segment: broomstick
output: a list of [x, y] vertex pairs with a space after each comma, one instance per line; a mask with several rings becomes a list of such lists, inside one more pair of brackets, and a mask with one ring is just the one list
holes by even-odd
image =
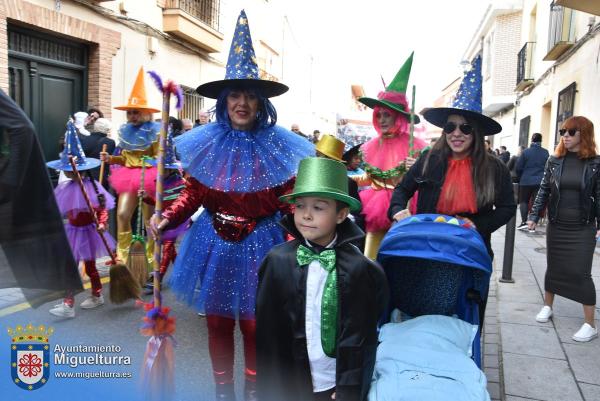
[[[175, 319], [169, 316], [170, 309], [161, 305], [159, 264], [160, 260], [160, 237], [156, 243], [154, 256], [153, 275], [154, 282], [153, 297], [153, 303], [144, 304], [147, 313], [141, 330], [142, 334], [151, 336], [147, 344], [142, 373], [144, 396], [145, 400], [167, 401], [172, 399], [174, 394], [174, 342], [173, 335], [175, 331]], [[180, 87], [170, 80], [164, 86], [159, 75], [153, 72], [148, 72], [163, 96], [162, 113], [162, 120], [157, 161], [157, 171], [155, 216], [160, 218], [162, 209], [163, 193], [164, 163], [165, 145], [168, 127], [171, 93], [177, 97], [177, 109], [181, 109], [183, 102], [183, 95]]]
[[[103, 160], [102, 159], [101, 163], [99, 175], [99, 182], [102, 186], [105, 167], [105, 161]], [[107, 144], [103, 144], [102, 148], [102, 152], [105, 153], [106, 153], [107, 149]]]
[[415, 105], [415, 96], [416, 88], [414, 84], [412, 87], [412, 99], [410, 115], [410, 124], [409, 147], [409, 157], [414, 157], [414, 127]]
[[[110, 270], [110, 297], [112, 302], [121, 303], [128, 299], [135, 298], [139, 298], [139, 289], [133, 278], [130, 274], [125, 265], [121, 263], [117, 263], [115, 255], [109, 246], [103, 233], [98, 230], [98, 233], [111, 258], [113, 264]], [[92, 217], [97, 228], [99, 224], [97, 217], [90, 200], [85, 190], [82, 178], [77, 168], [74, 158], [70, 155], [69, 159], [73, 172], [76, 176], [80, 189], [88, 207], [88, 210]]]
[[[133, 235], [129, 250], [129, 254], [127, 262], [127, 266], [140, 288], [145, 284], [148, 278], [148, 260], [146, 254], [146, 242], [144, 237], [142, 234], [142, 208], [143, 200], [140, 194], [138, 198], [137, 227], [137, 233]], [[146, 163], [142, 156], [141, 178], [140, 189], [145, 188], [144, 177]]]

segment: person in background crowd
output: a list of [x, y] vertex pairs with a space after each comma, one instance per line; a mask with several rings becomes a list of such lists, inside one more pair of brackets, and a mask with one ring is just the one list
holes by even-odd
[[170, 115], [169, 120], [169, 129], [173, 138], [175, 138], [183, 133], [183, 126], [182, 121]]
[[310, 139], [311, 142], [315, 144], [319, 141], [320, 137], [320, 131], [318, 130], [314, 130], [312, 135]]
[[203, 96], [217, 100], [215, 108], [216, 122], [203, 125], [176, 139], [176, 147], [189, 178], [179, 198], [158, 217], [154, 216], [151, 225], [153, 234], [179, 226], [202, 205], [206, 208], [192, 225], [184, 239], [168, 282], [173, 292], [206, 316], [209, 352], [212, 364], [217, 399], [235, 401], [234, 380], [234, 329], [237, 321], [242, 333], [244, 348], [245, 379], [244, 400], [256, 400], [256, 371], [255, 314], [258, 268], [263, 258], [272, 247], [285, 241], [279, 222], [282, 212], [289, 212], [289, 205], [277, 199], [292, 189], [299, 161], [315, 152], [312, 144], [276, 124], [277, 111], [268, 98], [284, 94], [289, 88], [279, 82], [260, 80], [246, 14], [241, 10], [230, 50], [225, 79], [201, 84], [196, 91]]
[[192, 119], [185, 119], [181, 120], [183, 129], [182, 128], [182, 133], [184, 133], [192, 129], [193, 127], [193, 122], [190, 120]]
[[495, 153], [491, 146], [491, 141], [489, 139], [485, 139], [484, 143], [485, 145], [485, 150], [489, 153], [493, 155], [495, 155]]
[[104, 118], [104, 114], [97, 108], [92, 107], [88, 109], [87, 113], [89, 114], [84, 122], [84, 125], [87, 130], [91, 132], [93, 128], [95, 121], [99, 118]]
[[301, 132], [298, 124], [295, 123], [291, 125], [291, 132], [292, 132], [303, 137], [303, 138], [308, 139], [305, 135]]
[[586, 342], [598, 337], [598, 332], [595, 323], [596, 292], [591, 272], [596, 241], [600, 235], [600, 158], [597, 151], [593, 123], [583, 116], [573, 116], [566, 120], [559, 131], [561, 137], [553, 155], [548, 159], [541, 184], [527, 222], [529, 229], [534, 230], [544, 206], [548, 204], [547, 249], [547, 268], [545, 278], [545, 288], [544, 305], [536, 317], [537, 322], [547, 322], [553, 315], [552, 307], [556, 294], [565, 297], [583, 305], [584, 323], [572, 337], [573, 341]]
[[[109, 119], [102, 118], [98, 118], [93, 125], [90, 136], [81, 136], [80, 139], [82, 148], [85, 154], [96, 159], [100, 159], [100, 154], [104, 145], [107, 145], [107, 153], [112, 154], [115, 149], [115, 141], [109, 138], [108, 135], [110, 133], [112, 125]], [[109, 169], [105, 167], [102, 183], [104, 187], [108, 189], [109, 182], [108, 184]], [[95, 180], [99, 180], [100, 167], [97, 167], [90, 170]]]
[[204, 110], [201, 110], [198, 114], [198, 118], [195, 122], [194, 127], [201, 126], [209, 123], [210, 121], [210, 113]]
[[528, 230], [527, 219], [531, 205], [536, 197], [543, 177], [545, 166], [549, 156], [549, 152], [541, 146], [542, 136], [540, 133], [534, 133], [531, 138], [531, 142], [530, 147], [523, 152], [516, 164], [515, 169], [519, 186], [519, 205], [521, 217], [521, 224], [516, 228], [520, 230]]
[[85, 127], [86, 120], [88, 119], [88, 114], [85, 112], [82, 111], [74, 113], [73, 118], [74, 120], [74, 124], [80, 137], [84, 136], [88, 136], [91, 134], [90, 133]]
[[499, 152], [500, 152], [499, 157], [505, 164], [508, 164], [508, 162], [510, 159], [510, 153], [507, 149], [506, 146], [501, 146]]
[[526, 149], [524, 145], [519, 145], [517, 154], [516, 155], [512, 155], [507, 165], [511, 174], [512, 182], [514, 183], [518, 183], [518, 179], [516, 171], [516, 166], [518, 159], [522, 154], [522, 152]]
[[343, 154], [342, 158], [346, 164], [348, 176], [360, 175], [364, 174], [364, 170], [360, 167], [361, 159], [359, 153], [359, 149], [362, 144], [358, 144], [347, 151]]

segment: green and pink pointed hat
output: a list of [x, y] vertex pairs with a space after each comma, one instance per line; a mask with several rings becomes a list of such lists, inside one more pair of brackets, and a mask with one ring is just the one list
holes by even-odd
[[[377, 98], [362, 97], [357, 100], [367, 106], [367, 107], [372, 108], [379, 106], [385, 107], [399, 112], [409, 118], [410, 118], [410, 108], [406, 97], [406, 93], [413, 60], [414, 52], [412, 52], [389, 85], [383, 91], [378, 94]], [[415, 125], [421, 121], [415, 113], [414, 118]]]

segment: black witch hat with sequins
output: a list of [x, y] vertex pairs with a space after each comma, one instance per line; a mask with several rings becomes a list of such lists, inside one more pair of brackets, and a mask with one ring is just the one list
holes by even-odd
[[448, 116], [453, 114], [462, 116], [477, 121], [480, 126], [483, 135], [493, 135], [501, 132], [502, 128], [500, 124], [491, 118], [482, 114], [482, 85], [481, 62], [481, 56], [477, 56], [473, 61], [471, 70], [466, 73], [461, 83], [452, 107], [430, 108], [423, 112], [424, 118], [429, 122], [439, 127], [443, 127], [446, 124]]
[[238, 18], [231, 46], [226, 69], [225, 79], [206, 83], [199, 86], [196, 91], [203, 96], [210, 98], [216, 99], [223, 89], [230, 87], [255, 88], [265, 97], [269, 98], [280, 95], [286, 92], [289, 88], [285, 85], [278, 82], [260, 79], [254, 49], [252, 43], [248, 21], [244, 10], [242, 10]]

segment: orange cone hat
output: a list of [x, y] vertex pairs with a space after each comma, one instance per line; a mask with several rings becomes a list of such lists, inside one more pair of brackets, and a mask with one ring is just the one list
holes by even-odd
[[115, 109], [122, 110], [131, 110], [133, 109], [145, 111], [151, 113], [156, 113], [161, 110], [154, 108], [148, 106], [146, 92], [145, 88], [144, 71], [143, 67], [140, 67], [138, 74], [129, 98], [127, 105], [114, 107]]

